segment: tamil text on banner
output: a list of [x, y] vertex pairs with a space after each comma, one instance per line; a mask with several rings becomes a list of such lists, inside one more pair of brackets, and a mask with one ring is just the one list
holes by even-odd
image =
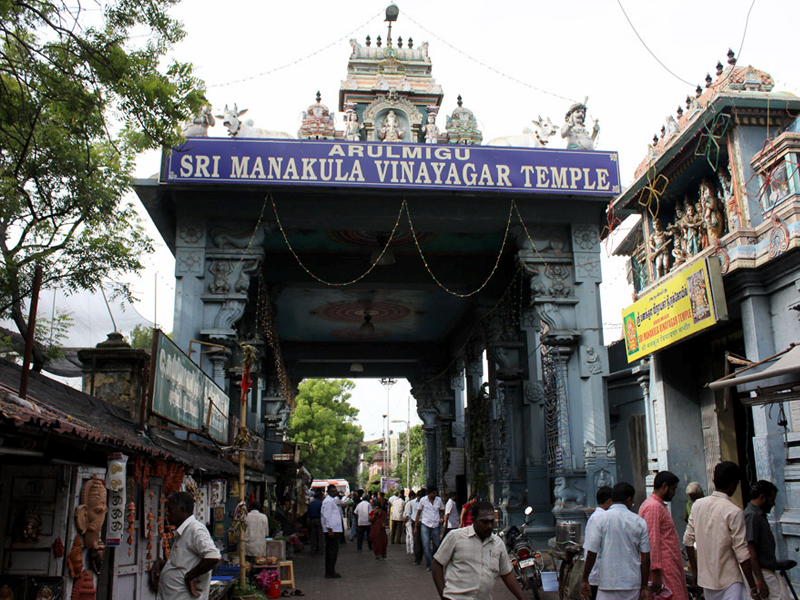
[[164, 334], [156, 330], [155, 353], [156, 358], [153, 362], [152, 385], [152, 411], [157, 414], [179, 425], [192, 430], [207, 430], [210, 437], [220, 443], [227, 444], [229, 440], [228, 430], [229, 396]]
[[632, 362], [701, 331], [728, 317], [718, 258], [710, 258], [692, 263], [652, 289], [632, 305], [622, 311], [622, 320], [628, 362]]
[[220, 183], [277, 186], [318, 186], [476, 191], [563, 194], [606, 198], [620, 192], [617, 154], [613, 152], [454, 145], [365, 143], [344, 142], [254, 139], [193, 138], [164, 156], [161, 181], [171, 183]]

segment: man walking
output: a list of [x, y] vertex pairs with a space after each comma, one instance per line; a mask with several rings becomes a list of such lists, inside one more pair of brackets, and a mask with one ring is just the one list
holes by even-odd
[[448, 600], [491, 600], [495, 580], [499, 576], [512, 594], [519, 600], [527, 600], [517, 582], [503, 541], [493, 534], [494, 512], [493, 505], [488, 502], [475, 502], [473, 506], [473, 525], [452, 531], [442, 542], [433, 559], [432, 576], [440, 598]]
[[454, 492], [450, 492], [445, 508], [444, 519], [444, 527], [443, 538], [450, 530], [459, 528], [460, 515], [457, 509], [456, 499], [458, 495]]
[[391, 539], [392, 544], [400, 544], [402, 540], [405, 502], [403, 498], [403, 490], [401, 489], [396, 497], [395, 501], [391, 504], [390, 517]]
[[430, 571], [432, 563], [432, 555], [439, 549], [441, 526], [444, 520], [444, 505], [441, 499], [437, 494], [438, 490], [436, 487], [430, 487], [428, 491], [427, 495], [420, 500], [418, 504], [418, 510], [415, 522], [415, 533], [419, 530], [424, 555], [426, 562], [426, 571]]
[[766, 594], [770, 600], [789, 600], [789, 591], [783, 579], [775, 574], [777, 565], [775, 551], [775, 541], [767, 517], [769, 513], [774, 506], [778, 490], [774, 484], [765, 480], [760, 480], [751, 487], [751, 499], [744, 511], [747, 544], [750, 555], [750, 561], [754, 577], [762, 597]]
[[[729, 461], [723, 461], [715, 466], [713, 477], [716, 490], [709, 496], [696, 500], [692, 506], [683, 541], [688, 554], [694, 583], [703, 588], [705, 600], [738, 600], [749, 595], [755, 600], [762, 597], [753, 577], [746, 540], [746, 532], [743, 512], [730, 500], [739, 485], [740, 473], [738, 465]], [[751, 593], [746, 594], [743, 586], [742, 574], [743, 572]]]
[[669, 471], [662, 471], [657, 473], [654, 479], [653, 492], [640, 507], [639, 514], [646, 522], [650, 544], [650, 575], [652, 594], [658, 594], [664, 586], [673, 594], [673, 600], [688, 600], [688, 590], [686, 586], [684, 566], [681, 547], [675, 526], [671, 515], [667, 508], [666, 503], [671, 501], [676, 494], [679, 478]]
[[252, 502], [250, 505], [250, 510], [246, 518], [247, 526], [245, 533], [245, 554], [251, 562], [258, 557], [262, 557], [266, 555], [266, 539], [269, 535], [269, 521], [267, 516], [260, 511], [260, 507], [258, 502]]
[[581, 597], [585, 600], [590, 600], [592, 595], [588, 579], [596, 561], [599, 559], [597, 600], [648, 600], [650, 596], [647, 584], [650, 567], [649, 553], [650, 549], [645, 521], [631, 510], [635, 493], [633, 486], [625, 482], [619, 482], [612, 489], [612, 503], [608, 510], [596, 517], [595, 526], [587, 535], [584, 545], [587, 552], [581, 588]]
[[325, 533], [325, 578], [340, 578], [341, 576], [335, 569], [336, 563], [338, 558], [339, 544], [339, 537], [343, 532], [342, 516], [337, 503], [338, 493], [335, 485], [330, 484], [327, 489], [327, 495], [322, 504], [321, 511], [321, 522], [323, 530]]
[[416, 514], [416, 507], [417, 503], [416, 499], [416, 495], [414, 491], [409, 491], [409, 498], [406, 502], [404, 509], [404, 517], [406, 533], [406, 550], [407, 554], [414, 554], [414, 535], [413, 531], [414, 527], [414, 521]]
[[369, 538], [370, 526], [369, 515], [372, 509], [371, 505], [368, 499], [370, 495], [364, 494], [361, 500], [356, 507], [354, 511], [358, 528], [357, 535], [357, 552], [362, 552], [364, 538], [367, 537], [368, 548], [372, 550], [372, 543]]
[[169, 496], [166, 505], [166, 515], [168, 523], [176, 527], [174, 533], [175, 541], [167, 563], [159, 562], [151, 571], [151, 577], [158, 590], [157, 600], [208, 600], [209, 596], [211, 577], [210, 571], [216, 566], [220, 559], [220, 554], [205, 526], [194, 518], [194, 500], [189, 492], [175, 492]]
[[323, 496], [322, 490], [317, 489], [314, 495], [314, 499], [308, 504], [307, 513], [309, 520], [309, 531], [311, 550], [311, 554], [321, 554], [324, 541], [324, 536], [321, 521], [322, 496]]
[[[596, 497], [597, 507], [587, 521], [585, 537], [588, 538], [591, 532], [596, 526], [596, 518], [607, 511], [610, 507], [612, 503], [612, 488], [608, 486], [602, 486], [597, 490]], [[588, 580], [590, 587], [592, 600], [595, 600], [597, 594], [599, 562], [597, 559], [589, 575]], [[586, 557], [586, 551], [584, 548], [584, 562]]]

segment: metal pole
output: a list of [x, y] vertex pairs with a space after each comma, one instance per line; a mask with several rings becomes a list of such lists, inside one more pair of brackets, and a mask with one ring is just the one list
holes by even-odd
[[29, 370], [33, 349], [35, 342], [34, 335], [38, 305], [39, 293], [43, 276], [43, 270], [41, 265], [36, 265], [33, 284], [30, 310], [21, 376], [19, 392], [19, 397], [23, 399], [27, 398], [27, 391], [29, 379]]
[[406, 425], [407, 423], [407, 486], [411, 489], [410, 472], [410, 395], [408, 397], [407, 406], [408, 412]]
[[391, 464], [390, 441], [389, 437], [390, 431], [390, 388], [398, 381], [395, 379], [387, 377], [380, 379], [380, 383], [387, 389], [387, 400], [386, 423], [386, 438], [385, 436], [386, 443], [385, 448], [386, 454], [387, 476], [390, 476], [391, 472]]

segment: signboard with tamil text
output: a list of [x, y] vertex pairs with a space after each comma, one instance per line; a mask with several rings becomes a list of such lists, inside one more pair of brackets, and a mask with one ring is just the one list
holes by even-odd
[[699, 332], [727, 318], [727, 309], [718, 258], [709, 258], [691, 263], [641, 297], [637, 302], [622, 311], [622, 322], [628, 362], [632, 362]]
[[208, 429], [208, 436], [224, 445], [228, 443], [229, 396], [212, 379], [160, 330], [156, 330], [154, 338], [154, 356], [151, 380], [152, 384], [152, 412], [187, 429], [198, 430]]
[[315, 140], [311, 141], [262, 139], [190, 138], [184, 145], [164, 155], [160, 181], [168, 183], [218, 183], [275, 186], [311, 186], [381, 188], [561, 194], [606, 198], [620, 193], [617, 153], [613, 152], [509, 147], [330, 141]]

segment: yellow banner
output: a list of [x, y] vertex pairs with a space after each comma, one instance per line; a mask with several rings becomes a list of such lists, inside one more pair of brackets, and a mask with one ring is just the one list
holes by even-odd
[[716, 324], [719, 320], [728, 318], [718, 259], [712, 258], [698, 261], [684, 268], [622, 311], [623, 328], [627, 357], [630, 363]]

